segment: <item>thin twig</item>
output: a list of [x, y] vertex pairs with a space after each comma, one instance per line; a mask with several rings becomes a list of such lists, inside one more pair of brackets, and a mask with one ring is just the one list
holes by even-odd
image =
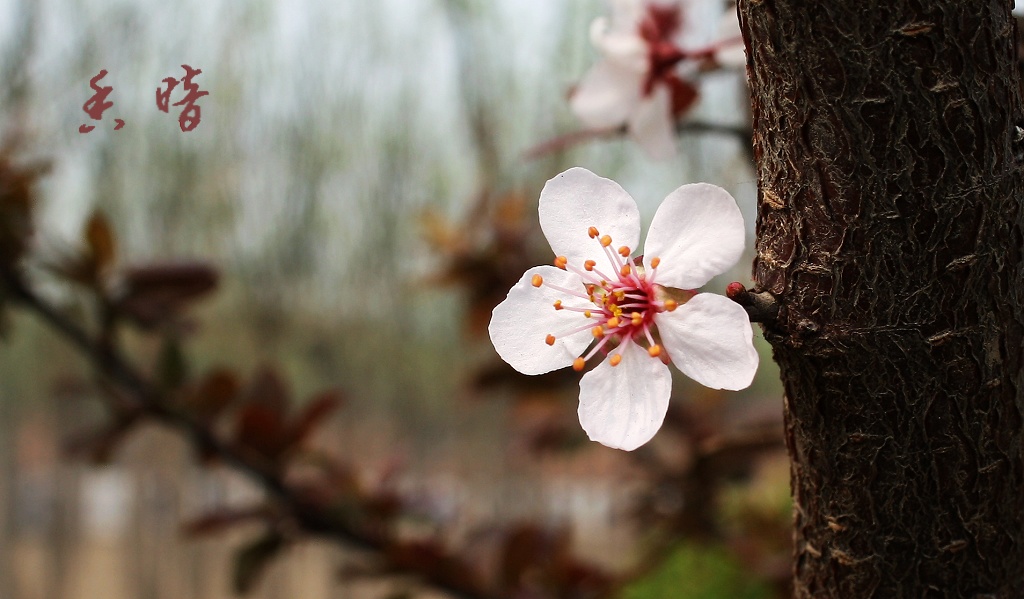
[[[281, 476], [263, 464], [256, 458], [221, 440], [207, 426], [168, 404], [166, 394], [143, 377], [121, 353], [94, 340], [84, 328], [62, 314], [31, 289], [18, 274], [7, 269], [0, 268], [0, 281], [9, 297], [34, 313], [66, 339], [89, 361], [96, 370], [129, 392], [138, 403], [137, 407], [150, 417], [180, 431], [202, 449], [217, 456], [221, 461], [248, 475], [277, 500], [288, 507], [289, 511], [307, 532], [331, 538], [357, 549], [381, 552], [386, 552], [395, 545], [384, 538], [352, 529], [344, 521], [305, 501], [288, 487]], [[485, 599], [486, 595], [477, 590], [455, 585], [429, 570], [415, 572], [436, 588], [463, 599]]]

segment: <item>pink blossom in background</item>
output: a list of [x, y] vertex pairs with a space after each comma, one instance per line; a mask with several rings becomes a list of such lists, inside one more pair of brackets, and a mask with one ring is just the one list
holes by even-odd
[[[675, 154], [675, 127], [680, 118], [694, 106], [699, 94], [693, 79], [701, 61], [713, 60], [718, 66], [733, 66], [744, 63], [742, 44], [735, 14], [726, 14], [720, 23], [717, 41], [710, 46], [698, 49], [683, 49], [680, 40], [685, 23], [685, 3], [648, 0], [614, 0], [611, 16], [596, 19], [591, 26], [591, 40], [602, 56], [574, 89], [570, 97], [570, 107], [587, 128], [599, 130], [625, 126], [630, 137], [652, 158], [663, 159]], [[686, 60], [691, 72], [683, 73], [681, 66]]]

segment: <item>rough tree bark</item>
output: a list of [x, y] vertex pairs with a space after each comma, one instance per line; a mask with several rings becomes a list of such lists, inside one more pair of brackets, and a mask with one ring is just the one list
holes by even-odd
[[758, 289], [774, 293], [782, 307], [777, 320], [765, 325], [785, 387], [786, 431], [795, 506], [795, 596], [842, 598], [1024, 598], [1024, 468], [1021, 431], [1024, 408], [1024, 276], [1022, 118], [1011, 0], [740, 0], [739, 13], [747, 47], [754, 119], [754, 144], [760, 190], [754, 277]]

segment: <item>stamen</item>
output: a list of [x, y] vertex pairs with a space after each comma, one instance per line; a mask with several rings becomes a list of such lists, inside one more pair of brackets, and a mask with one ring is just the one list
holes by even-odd
[[583, 360], [585, 361], [589, 360], [608, 343], [609, 339], [610, 340], [614, 338], [609, 336], [610, 337], [605, 337], [598, 342], [594, 346], [587, 354], [583, 356]]
[[540, 274], [536, 274], [532, 276], [531, 282], [532, 286], [539, 288], [543, 283], [543, 278]]
[[678, 306], [678, 304], [675, 300], [671, 299], [666, 299], [664, 303], [665, 310], [671, 312], [675, 310]]
[[595, 268], [592, 269], [593, 273], [594, 273], [600, 277], [606, 282], [612, 279], [612, 277], [610, 277], [595, 267]]
[[621, 354], [613, 354], [609, 359], [610, 365], [613, 367], [618, 366], [621, 362], [622, 358]]
[[626, 264], [626, 265], [622, 266], [620, 270], [620, 274], [624, 277], [628, 277], [631, 273], [631, 269], [630, 265]]
[[611, 329], [613, 329], [619, 327], [620, 323], [618, 317], [613, 317], [607, 321], [607, 326]]
[[586, 260], [584, 263], [584, 267], [586, 271], [590, 272], [593, 271], [595, 266], [596, 266], [596, 262], [593, 260]]
[[585, 364], [585, 360], [581, 357], [577, 357], [574, 361], [572, 366], [574, 370], [578, 372], [583, 370]]
[[650, 264], [651, 266], [650, 272], [645, 272], [644, 277], [649, 285], [653, 285], [656, 275], [657, 269], [660, 264], [660, 257], [653, 257]]
[[550, 346], [553, 346], [556, 340], [555, 336], [550, 334], [548, 334], [545, 339], [546, 344]]
[[553, 305], [556, 310], [561, 310], [563, 309], [562, 302], [561, 300], [556, 300]]
[[588, 234], [591, 239], [596, 238], [599, 236], [599, 232], [597, 228], [593, 226], [591, 226], [588, 230]]
[[565, 270], [567, 262], [567, 258], [564, 256], [557, 256], [554, 261], [554, 265], [559, 268]]
[[[651, 347], [657, 346], [651, 334], [649, 326], [645, 323], [643, 326], [643, 331], [648, 342]], [[660, 347], [658, 351], [660, 352]]]
[[638, 326], [642, 323], [643, 317], [640, 312], [631, 312], [631, 324], [634, 326]]
[[585, 317], [590, 318], [591, 314], [590, 310], [582, 307], [566, 306], [563, 305], [562, 307], [557, 309], [570, 311], [580, 313], [582, 313]]
[[626, 246], [622, 246], [618, 249], [618, 253], [625, 258], [629, 257], [631, 253], [631, 250]]
[[596, 326], [591, 329], [593, 337], [600, 339], [604, 336], [604, 329], [600, 326]]
[[607, 258], [614, 268], [613, 272], [618, 271], [622, 267], [623, 263], [619, 258], [618, 255], [607, 246], [610, 245], [610, 237], [609, 239], [609, 244], [604, 244], [602, 240], [602, 245]]
[[[548, 283], [547, 287], [567, 294], [585, 299], [590, 299], [589, 295], [585, 294], [558, 286]], [[534, 287], [539, 287], [543, 281], [540, 279], [540, 275], [535, 275], [533, 281]]]
[[591, 318], [592, 314], [593, 313], [589, 310], [585, 310], [583, 313], [586, 318]]
[[658, 357], [661, 353], [661, 347], [655, 343], [648, 348], [648, 352], [651, 357]]
[[590, 283], [599, 284], [603, 282], [599, 279], [595, 278], [593, 274], [581, 270], [575, 267], [570, 264], [566, 264], [563, 269], [567, 270], [579, 275], [584, 281]]
[[610, 246], [612, 242], [612, 238], [608, 235], [605, 235], [600, 238], [600, 242], [602, 246], [606, 248]]

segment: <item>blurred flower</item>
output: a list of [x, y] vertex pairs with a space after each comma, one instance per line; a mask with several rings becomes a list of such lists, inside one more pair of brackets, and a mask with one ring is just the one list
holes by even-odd
[[745, 309], [725, 297], [692, 291], [736, 263], [744, 247], [744, 225], [735, 201], [724, 189], [705, 183], [683, 185], [668, 196], [658, 210], [651, 225], [642, 261], [630, 259], [640, 235], [639, 211], [633, 199], [617, 183], [575, 167], [551, 179], [540, 194], [539, 210], [541, 227], [556, 256], [555, 265], [530, 268], [493, 312], [488, 332], [499, 355], [520, 373], [534, 375], [571, 365], [579, 372], [598, 351], [609, 357], [580, 379], [579, 420], [591, 439], [611, 447], [632, 450], [652, 439], [664, 420], [671, 391], [671, 378], [667, 361], [698, 382], [711, 388], [737, 390], [749, 385], [759, 363]]
[[697, 86], [679, 73], [679, 63], [690, 60], [691, 76], [696, 74], [701, 62], [710, 61], [714, 68], [737, 64], [736, 48], [740, 49], [738, 62], [743, 64], [742, 45], [735, 14], [726, 15], [722, 22], [718, 40], [707, 48], [683, 50], [678, 40], [683, 27], [683, 11], [680, 2], [665, 3], [652, 0], [614, 0], [611, 18], [598, 18], [591, 25], [591, 41], [604, 57], [584, 77], [572, 92], [570, 102], [572, 110], [589, 129], [604, 130], [625, 126], [629, 134], [651, 158], [660, 159], [675, 155], [675, 124], [694, 105], [698, 97]]

